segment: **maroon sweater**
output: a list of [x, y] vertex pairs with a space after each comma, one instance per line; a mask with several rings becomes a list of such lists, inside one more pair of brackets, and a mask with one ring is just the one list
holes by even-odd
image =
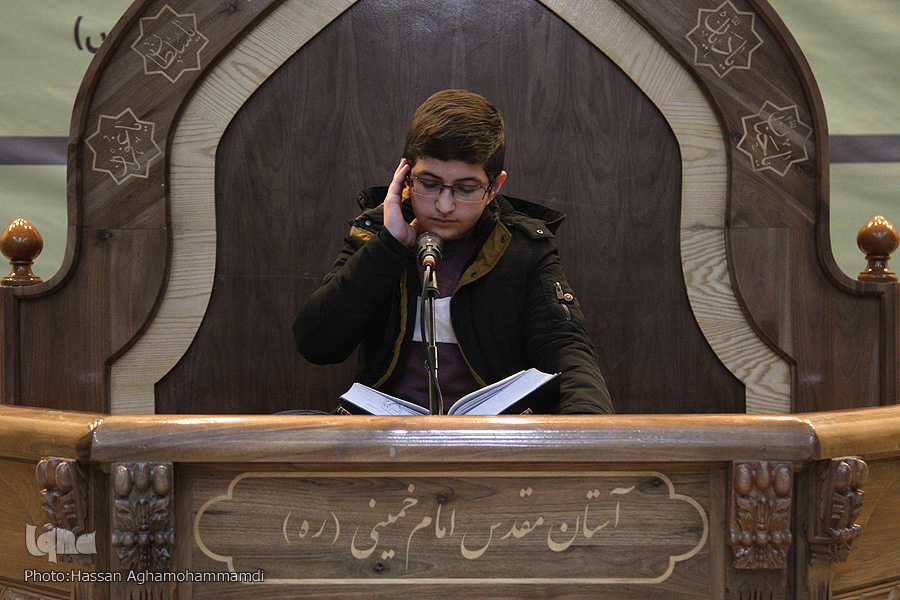
[[[450, 318], [450, 298], [458, 283], [464, 269], [475, 250], [474, 238], [470, 236], [461, 240], [444, 242], [442, 257], [436, 270], [436, 276], [439, 294], [435, 302], [438, 362], [438, 377], [446, 412], [455, 401], [480, 387], [470, 371], [456, 341]], [[428, 408], [429, 404], [428, 381], [425, 346], [420, 337], [422, 315], [417, 315], [412, 345], [405, 364], [398, 365], [399, 372], [382, 388], [384, 392]], [[424, 268], [419, 266], [420, 283], [424, 276]]]

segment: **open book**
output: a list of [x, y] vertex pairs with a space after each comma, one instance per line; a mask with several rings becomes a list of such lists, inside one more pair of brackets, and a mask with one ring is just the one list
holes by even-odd
[[[551, 375], [532, 368], [517, 373], [462, 397], [447, 410], [447, 415], [497, 415], [506, 411], [521, 401], [529, 394], [556, 377], [559, 373]], [[389, 395], [359, 383], [355, 383], [341, 398], [343, 402], [365, 413], [375, 415], [418, 416], [431, 414], [428, 409], [418, 405]], [[521, 413], [527, 407], [523, 406], [518, 412]]]

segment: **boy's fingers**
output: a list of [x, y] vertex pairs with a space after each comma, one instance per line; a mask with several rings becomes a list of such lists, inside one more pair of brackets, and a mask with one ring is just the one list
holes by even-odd
[[416, 229], [406, 222], [403, 217], [401, 206], [402, 199], [401, 194], [405, 183], [405, 179], [410, 167], [406, 159], [402, 159], [396, 169], [385, 200], [385, 207], [384, 222], [389, 232], [399, 241], [410, 247], [415, 242]]
[[409, 170], [408, 164], [406, 164], [404, 159], [400, 164], [395, 171], [394, 176], [389, 189], [389, 193], [394, 194], [399, 194], [403, 187], [405, 178]]

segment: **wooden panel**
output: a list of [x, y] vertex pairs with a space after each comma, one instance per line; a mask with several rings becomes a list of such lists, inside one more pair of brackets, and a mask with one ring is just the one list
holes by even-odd
[[713, 348], [735, 376], [747, 386], [746, 412], [753, 414], [779, 413], [790, 412], [791, 386], [791, 369], [789, 363], [774, 353], [750, 326], [742, 309], [734, 296], [734, 291], [727, 276], [725, 231], [721, 229], [686, 229], [681, 232], [681, 247], [684, 272], [694, 316]]
[[69, 592], [52, 595], [46, 592], [30, 591], [26, 591], [18, 587], [5, 587], [0, 584], [0, 600], [48, 600], [60, 598], [65, 599], [70, 597]]
[[[277, 461], [300, 464], [363, 465], [440, 464], [443, 470], [464, 464], [469, 466], [505, 463], [523, 465], [575, 463], [698, 462], [745, 460], [807, 461], [820, 458], [816, 422], [799, 416], [717, 415], [653, 415], [486, 417], [446, 416], [435, 418], [343, 416], [187, 416], [177, 419], [149, 416], [107, 416], [94, 432], [91, 457], [96, 461], [161, 461], [207, 463], [261, 463]], [[900, 427], [896, 411], [877, 415], [890, 425], [863, 442], [862, 450], [884, 451], [894, 439], [886, 439]], [[872, 419], [862, 429], [875, 432]]]
[[40, 488], [35, 475], [36, 461], [22, 461], [0, 458], [0, 505], [3, 509], [0, 513], [0, 555], [4, 558], [0, 563], [0, 591], [4, 582], [29, 593], [39, 595], [45, 591], [54, 596], [65, 596], [71, 588], [70, 584], [63, 582], [51, 582], [36, 584], [32, 575], [26, 583], [26, 570], [41, 573], [58, 572], [62, 574], [73, 569], [73, 565], [61, 562], [56, 564], [49, 561], [47, 556], [33, 556], [26, 545], [27, 525], [36, 526], [38, 535], [48, 519], [40, 504]]
[[[689, 241], [696, 227], [720, 230], [724, 227], [726, 159], [717, 121], [702, 94], [687, 74], [637, 22], [609, 0], [585, 12], [584, 7], [555, 1], [546, 4], [626, 70], [628, 74], [664, 114], [679, 141], [683, 184], [681, 222], [683, 266], [688, 296], [704, 335], [719, 358], [747, 387], [747, 410], [751, 412], [786, 412], [790, 406], [788, 365], [764, 345], [744, 318], [724, 268], [726, 252], [724, 236], [704, 236], [716, 244], [703, 243], [704, 255], [694, 252], [696, 245]], [[326, 2], [317, 9], [305, 3], [288, 2], [280, 6], [243, 40], [194, 96], [172, 143], [172, 214], [173, 236], [172, 285], [178, 292], [164, 299], [157, 317], [144, 337], [112, 370], [113, 412], [151, 412], [153, 402], [147, 398], [147, 390], [178, 360], [196, 332], [211, 289], [211, 250], [196, 252], [193, 245], [180, 245], [181, 229], [212, 228], [213, 165], [210, 159], [224, 128], [249, 91], [261, 84], [265, 77], [329, 17], [335, 14], [336, 3]]]
[[[767, 101], [779, 107], [797, 106], [801, 122], [811, 127], [824, 124], [813, 120], [812, 113], [817, 109], [818, 91], [808, 89], [814, 82], [797, 59], [786, 51], [790, 35], [780, 23], [766, 2], [751, 0], [733, 0], [727, 8], [724, 3], [680, 2], [660, 4], [651, 0], [631, 0], [625, 4], [643, 18], [673, 52], [691, 66], [695, 76], [712, 96], [728, 135], [734, 170], [732, 185], [749, 180], [761, 186], [767, 179], [778, 192], [775, 196], [762, 195], [757, 199], [738, 194], [732, 186], [731, 211], [732, 226], [783, 227], [802, 222], [811, 225], [817, 214], [817, 188], [819, 169], [823, 164], [816, 152], [817, 138], [807, 139], [806, 156], [790, 166], [783, 175], [759, 164], [754, 165], [747, 154], [737, 148], [744, 133], [744, 118], [757, 113]], [[731, 35], [741, 35], [747, 42], [731, 58], [735, 67], [724, 73], [710, 66], [709, 56], [716, 54], [697, 47], [702, 40], [695, 30], [702, 32], [717, 6], [730, 14], [738, 24], [721, 22], [727, 27], [718, 35], [722, 43], [727, 43]]]
[[[280, 62], [271, 57], [288, 56], [348, 5], [349, 0], [335, 0], [319, 4], [292, 2], [282, 4], [264, 19], [261, 25], [250, 31], [203, 82], [182, 116], [171, 145], [171, 204], [170, 209], [172, 233], [170, 279], [156, 316], [144, 335], [111, 369], [111, 411], [118, 413], [154, 413], [153, 387], [178, 361], [191, 343], [207, 308], [215, 270], [216, 230], [214, 179], [214, 158], [219, 140], [228, 122], [250, 95]], [[236, 390], [228, 388], [224, 393], [233, 394]]]
[[[258, 250], [249, 258], [219, 257], [219, 282], [250, 273], [259, 279], [295, 278], [294, 295], [315, 282], [328, 258], [320, 247], [340, 237], [343, 220], [352, 215], [354, 189], [387, 181], [410, 111], [427, 93], [448, 86], [467, 86], [495, 99], [511, 124], [509, 191], [571, 212], [561, 232], [562, 252], [584, 304], [620, 412], [743, 410], [745, 381], [753, 406], [768, 410], [786, 385], [788, 363], [795, 365], [795, 411], [897, 402], [897, 287], [858, 284], [838, 273], [828, 247], [827, 139], [823, 107], [809, 69], [782, 23], [763, 0], [735, 0], [721, 6], [737, 12], [736, 27], [757, 45], [725, 74], [706, 62], [694, 35], [715, 7], [693, 0], [670, 3], [636, 0], [620, 1], [663, 45], [647, 47], [646, 33], [603, 3], [545, 2], [561, 19], [531, 0], [486, 8], [466, 0], [427, 7], [362, 0], [288, 63], [243, 112], [243, 131], [269, 131], [270, 148], [249, 148], [246, 165], [276, 178], [234, 189], [272, 205], [270, 212], [251, 211], [250, 226], [234, 231], [236, 241]], [[220, 99], [234, 111], [279, 62], [261, 48], [312, 35], [345, 5], [270, 1], [222, 6], [190, 0], [141, 0], [132, 6], [92, 64], [76, 104], [70, 155], [70, 238], [64, 270], [51, 282], [26, 290], [6, 291], [21, 307], [3, 306], [5, 341], [3, 402], [107, 411], [107, 366], [139, 336], [159, 304], [174, 246], [187, 238], [177, 232], [181, 216], [167, 213], [167, 154], [176, 119], [195, 86], [227, 51], [274, 8], [288, 7], [267, 38], [248, 35], [245, 59], [216, 83]], [[346, 385], [352, 364], [326, 370], [321, 384], [294, 355], [275, 357], [266, 377], [289, 373], [289, 380], [265, 384], [282, 387], [267, 400], [261, 390], [244, 403], [190, 395], [199, 373], [208, 372], [214, 385], [235, 386], [220, 356], [231, 350], [215, 337], [239, 309], [223, 308], [211, 314], [207, 346], [221, 355], [180, 367], [160, 385], [160, 407], [264, 412], [283, 405], [298, 388], [313, 395], [307, 406], [325, 407]], [[310, 239], [319, 255], [310, 263], [286, 261], [277, 244], [260, 243], [275, 223], [286, 226], [287, 251], [308, 251], [289, 224], [298, 212], [332, 211]], [[162, 73], [140, 36], [186, 18], [183, 71]], [[680, 129], [705, 93], [718, 118], [729, 165], [728, 210], [718, 201], [724, 161], [706, 161], [719, 128], [705, 115], [698, 130]], [[788, 159], [759, 155], [751, 146], [755, 126], [773, 126], [770, 118], [790, 125]], [[711, 255], [730, 257], [728, 275], [690, 253], [710, 240], [691, 239], [693, 226], [728, 229], [724, 247], [718, 240]], [[623, 54], [614, 56], [657, 107], [590, 45], [605, 29]], [[288, 310], [258, 298], [246, 309], [250, 318], [289, 323]], [[236, 170], [245, 163], [240, 147], [241, 125], [234, 125], [219, 158]], [[114, 129], [133, 124], [140, 133], [124, 147], [140, 150], [133, 165], [116, 152]], [[241, 209], [227, 175], [219, 172], [220, 210]], [[606, 264], [584, 263], [586, 243], [598, 231], [605, 237], [596, 243]], [[722, 307], [697, 304], [724, 291], [730, 303], [725, 319], [711, 323]], [[143, 395], [180, 356], [181, 349], [140, 383]], [[201, 105], [200, 139], [222, 115]], [[269, 339], [252, 332], [240, 340], [241, 348], [264, 348]], [[158, 324], [174, 332], [181, 324], [180, 315], [165, 314]], [[660, 66], [680, 60], [701, 89], [688, 85], [686, 72]], [[209, 137], [191, 149], [211, 156], [217, 150]], [[299, 102], [278, 108], [266, 94], [280, 94]], [[255, 359], [245, 350], [237, 369], [249, 373]], [[439, 37], [448, 49], [436, 62], [432, 42]], [[151, 411], [151, 403], [144, 397], [124, 409]], [[202, 302], [191, 302], [192, 325], [199, 324]], [[677, 273], [679, 243], [689, 291]], [[710, 167], [708, 185], [689, 175]], [[668, 222], [653, 238], [645, 226]], [[185, 349], [192, 336], [181, 331], [178, 344]], [[133, 356], [132, 372], [150, 364]], [[211, 217], [204, 212], [200, 223], [211, 233]], [[173, 280], [173, 291], [184, 293], [183, 280]], [[674, 138], [658, 111], [673, 122]], [[191, 193], [209, 195], [211, 184]], [[384, 81], [404, 82], [385, 91]], [[691, 201], [672, 212], [682, 196]], [[170, 343], [165, 332], [153, 342]], [[823, 314], [834, 327], [821, 327]], [[201, 273], [212, 282], [208, 264]]]
[[2, 341], [2, 354], [0, 354], [0, 404], [14, 404], [21, 401], [18, 389], [19, 371], [20, 367], [18, 363], [18, 319], [16, 299], [10, 294], [0, 293], [0, 335]]
[[[508, 181], [504, 190], [571, 213], [560, 232], [561, 255], [586, 313], [617, 408], [621, 412], [735, 412], [743, 410], [743, 386], [720, 363], [699, 330], [689, 307], [679, 258], [680, 164], [677, 142], [659, 112], [617, 67], [553, 14], [527, 0], [487, 9], [459, 1], [423, 14], [420, 6], [364, 0], [358, 3], [313, 39], [258, 90], [231, 124], [217, 150], [217, 287], [230, 278], [255, 277], [263, 290], [266, 279], [299, 281], [296, 293], [307, 293], [327, 270], [349, 219], [358, 211], [353, 199], [358, 188], [388, 182], [412, 110], [431, 92], [446, 87], [464, 87], [484, 94], [497, 103], [509, 126]], [[337, 379], [268, 343], [262, 328], [248, 328], [242, 340], [221, 326], [241, 310], [250, 315], [266, 315], [266, 322], [290, 324], [295, 309], [258, 294], [229, 299], [235, 309], [212, 301], [205, 318], [211, 322], [175, 369], [157, 387], [158, 412], [205, 412], [227, 408], [239, 412], [258, 412], [268, 405], [265, 396], [287, 397], [300, 381], [317, 380], [313, 398], [333, 399], [348, 387], [347, 370]], [[227, 381], [226, 371], [256, 372], [259, 354], [265, 354], [276, 372], [298, 371], [285, 381], [270, 380], [239, 401], [194, 393], [195, 373], [203, 372], [212, 381]], [[452, 40], [457, 49], [436, 60], [430, 49], [435, 37]], [[397, 60], [393, 39], [404, 38], [404, 58]], [[463, 21], [435, 18], [449, 10]], [[384, 88], [384, 81], [404, 81], [402, 86]], [[548, 61], [566, 68], [545, 70]], [[652, 364], [667, 365], [658, 371], [645, 368]], [[331, 69], [332, 64], [352, 65], [347, 69]], [[322, 406], [316, 399], [305, 407]]]
[[[19, 345], [7, 351], [18, 356], [22, 369], [15, 396], [5, 395], [2, 401], [34, 406], [100, 411], [109, 411], [107, 365], [134, 339], [151, 316], [164, 285], [167, 266], [166, 140], [182, 101], [200, 75], [230, 45], [233, 38], [267, 8], [267, 3], [257, 2], [229, 6], [184, 0], [138, 0], [127, 11], [93, 60], [76, 101], [70, 140], [68, 189], [69, 239], [63, 268], [51, 282], [11, 292], [19, 303]], [[188, 14], [208, 40], [200, 53], [198, 67], [169, 78], [148, 68], [140, 49], [140, 17], [146, 26]], [[140, 140], [126, 127], [141, 122]], [[191, 55], [177, 64], [190, 66]], [[116, 135], [128, 131], [128, 143]]]
[[[753, 598], [773, 583], [788, 581], [787, 597], [805, 597], [807, 538], [821, 505], [809, 478], [816, 476], [815, 461], [849, 455], [865, 456], [870, 468], [860, 515], [850, 515], [862, 528], [845, 564], [815, 566], [825, 583], [832, 568], [836, 571], [830, 594], [842, 599], [889, 600], [898, 583], [897, 516], [900, 512], [900, 406], [789, 416], [719, 415], [619, 415], [603, 417], [368, 418], [362, 417], [232, 417], [104, 416], [14, 407], [0, 408], [0, 499], [9, 514], [0, 516], [6, 556], [15, 556], [22, 521], [39, 513], [34, 461], [5, 458], [28, 439], [46, 440], [44, 447], [62, 454], [76, 446], [90, 461], [90, 516], [98, 541], [110, 539], [109, 463], [151, 459], [177, 462], [176, 571], [225, 571], [225, 558], [233, 555], [235, 571], [266, 569], [266, 585], [178, 585], [178, 597], [343, 597], [350, 591], [364, 597], [402, 596], [412, 580], [432, 596], [615, 598]], [[726, 464], [749, 461], [793, 462], [796, 479], [789, 571], [744, 570], [733, 580], [728, 544]], [[670, 573], [659, 553], [685, 543], [691, 547], [676, 556]], [[97, 572], [110, 570], [107, 545], [98, 543]], [[111, 597], [106, 589], [81, 587], [78, 598]], [[0, 587], [25, 588], [4, 570], [0, 564]], [[447, 538], [435, 532], [438, 505]], [[554, 547], [571, 539], [573, 544], [556, 555]], [[47, 587], [40, 594], [53, 597], [58, 591]], [[520, 570], [508, 575], [511, 561]], [[327, 580], [303, 583], [309, 576]], [[445, 581], [451, 565], [454, 581]]]
[[900, 596], [900, 581], [896, 581], [869, 587], [861, 590], [857, 590], [847, 593], [837, 593], [833, 595], [833, 600], [894, 600]]
[[819, 451], [818, 458], [836, 458], [844, 456], [891, 456], [900, 453], [900, 406], [895, 405], [874, 409], [867, 409], [836, 411], [798, 415], [816, 429]]
[[[504, 469], [503, 473], [354, 472], [186, 472], [191, 479], [191, 569], [208, 572], [228, 569], [252, 573], [264, 568], [266, 597], [344, 595], [364, 583], [366, 598], [375, 593], [403, 595], [410, 586], [435, 598], [474, 596], [487, 598], [543, 596], [551, 591], [557, 598], [580, 598], [613, 595], [618, 598], [705, 598], [721, 596], [710, 571], [716, 562], [708, 544], [710, 535], [709, 506], [724, 499], [710, 497], [711, 475], [705, 472], [607, 471], [517, 473]], [[242, 586], [197, 586], [192, 587], [194, 598], [237, 597]]]
[[753, 461], [812, 461], [849, 456], [892, 456], [900, 454], [900, 406], [798, 415], [624, 415], [604, 416], [455, 417], [425, 418], [343, 416], [277, 416], [185, 417], [175, 420], [162, 416], [107, 416], [92, 431], [91, 458], [96, 461], [247, 462], [285, 461], [300, 463], [460, 463], [488, 463], [506, 461], [523, 463], [672, 461], [689, 462], [746, 460]]
[[[796, 412], [880, 405], [888, 401], [881, 396], [881, 318], [878, 297], [861, 297], [837, 290], [824, 276], [818, 264], [794, 259], [814, 252], [814, 230], [794, 228], [751, 229], [736, 228], [730, 234], [734, 268], [754, 276], [742, 287], [744, 300], [751, 314], [758, 318], [757, 325], [795, 362]], [[766, 272], [775, 269], [779, 272], [767, 277]]]
[[[29, 599], [28, 593], [39, 597], [70, 597], [72, 583], [63, 579], [73, 567], [72, 563], [50, 561], [48, 556], [34, 556], [26, 545], [27, 525], [35, 526], [34, 546], [43, 526], [51, 521], [41, 504], [41, 486], [36, 477], [36, 465], [42, 458], [50, 456], [86, 460], [90, 453], [91, 433], [103, 416], [97, 414], [18, 407], [0, 406], [0, 518], [0, 590], [5, 582], [11, 585], [6, 597]], [[26, 568], [42, 575], [29, 576], [29, 580], [24, 579]], [[92, 571], [94, 567], [85, 565], [73, 568], [78, 571]]]
[[69, 411], [59, 411], [17, 407], [0, 406], [0, 456], [36, 461], [43, 457], [50, 456], [70, 457], [77, 459], [85, 458], [89, 450], [92, 432], [102, 415]]
[[790, 410], [790, 373], [788, 363], [769, 348], [746, 319], [729, 277], [725, 238], [728, 173], [727, 157], [720, 124], [703, 92], [673, 55], [662, 49], [647, 30], [623, 10], [610, 3], [585, 4], [546, 0], [547, 5], [607, 54], [626, 72], [664, 114], [678, 141], [682, 165], [682, 190], [680, 219], [682, 266], [690, 304], [700, 328], [716, 355], [746, 387], [746, 410], [751, 413], [786, 412]]
[[[765, 1], [737, 0], [717, 7], [734, 19], [717, 35], [723, 44], [734, 33], [748, 42], [733, 59], [727, 73], [712, 67], [710, 58], [691, 33], [702, 32], [715, 7], [685, 2], [662, 4], [645, 0], [626, 3], [690, 66], [720, 112], [731, 159], [732, 174], [729, 190], [729, 264], [735, 289], [760, 335], [795, 365], [793, 412], [897, 403], [897, 388], [880, 386], [879, 379], [897, 381], [897, 357], [881, 347], [880, 330], [896, 331], [892, 319], [882, 320], [881, 310], [895, 310], [893, 300], [882, 300], [883, 289], [854, 282], [836, 269], [828, 241], [828, 158], [824, 108], [810, 70], [785, 27]], [[847, 294], [863, 290], [871, 294], [868, 299]]]
[[[864, 486], [865, 498], [857, 522], [862, 528], [862, 534], [855, 542], [847, 561], [836, 565], [833, 589], [837, 595], [844, 591], [858, 590], [875, 582], [892, 582], [895, 586], [900, 584], [900, 532], [900, 460], [895, 458], [891, 460], [867, 461], [869, 468], [868, 480]], [[859, 594], [868, 600], [871, 596]]]
[[156, 229], [87, 229], [82, 245], [81, 265], [67, 285], [54, 294], [28, 300], [20, 305], [21, 329], [19, 353], [22, 372], [21, 403], [28, 406], [106, 411], [106, 361], [136, 334], [155, 303], [165, 271], [166, 230]]
[[[274, 277], [233, 277], [216, 279], [210, 302], [212, 309], [208, 311], [191, 346], [191, 354], [205, 357], [203, 361], [185, 361], [177, 367], [180, 394], [171, 398], [172, 405], [160, 408], [158, 412], [205, 413], [268, 413], [299, 408], [327, 411], [335, 409], [337, 396], [351, 386], [354, 366], [352, 359], [341, 365], [313, 367], [296, 352], [290, 327], [293, 313], [303, 298], [314, 290], [317, 283], [310, 278], [305, 280]], [[339, 383], [331, 393], [321, 385], [323, 379]], [[168, 377], [159, 384], [163, 390], [170, 385]], [[309, 254], [324, 258], [325, 252]]]

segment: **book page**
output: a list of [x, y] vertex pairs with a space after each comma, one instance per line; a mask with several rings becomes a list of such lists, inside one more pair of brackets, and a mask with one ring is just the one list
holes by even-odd
[[484, 415], [498, 415], [530, 393], [556, 377], [558, 374], [548, 374], [532, 368], [525, 371], [521, 371], [504, 379], [465, 396], [452, 405], [447, 414]]
[[393, 416], [420, 416], [429, 414], [427, 409], [384, 393], [359, 383], [354, 383], [341, 399], [354, 405], [372, 415]]

